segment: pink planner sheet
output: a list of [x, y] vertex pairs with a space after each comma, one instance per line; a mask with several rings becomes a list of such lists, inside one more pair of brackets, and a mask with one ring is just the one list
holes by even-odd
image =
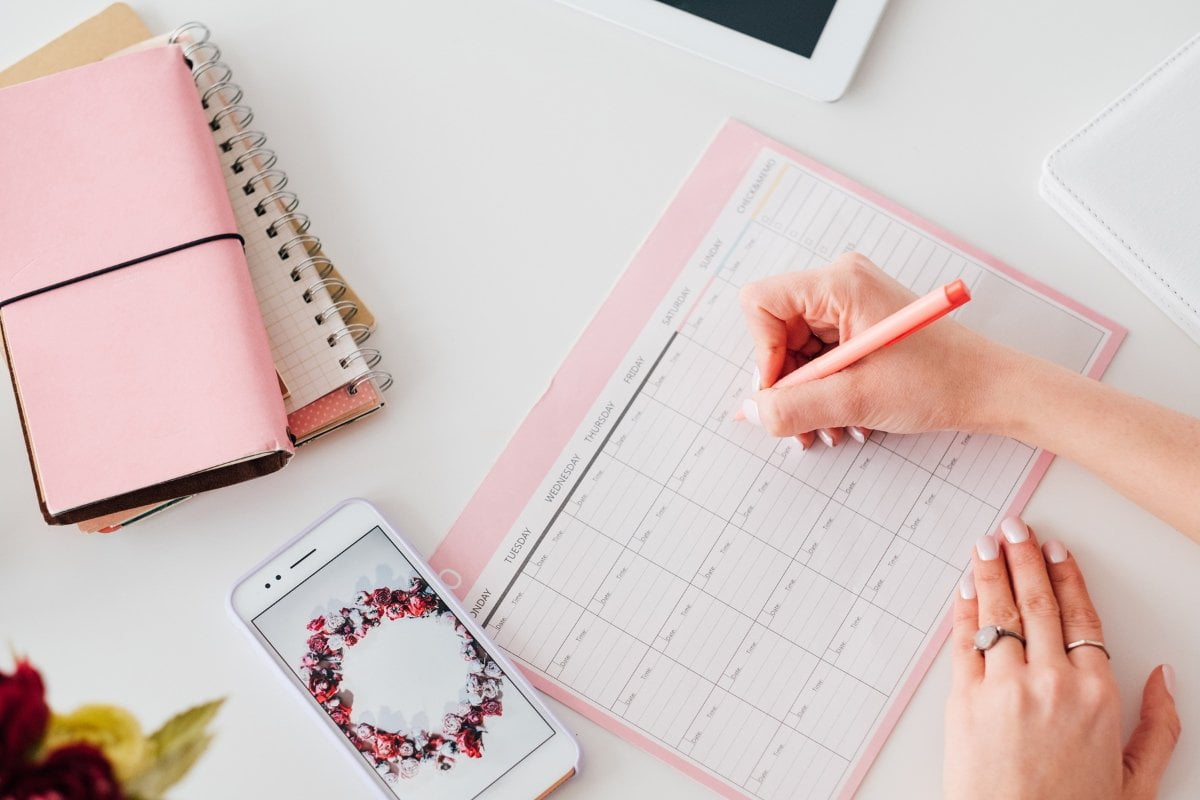
[[919, 294], [961, 276], [976, 298], [955, 314], [961, 322], [995, 338], [1095, 377], [1101, 374], [1125, 334], [1117, 325], [991, 258], [878, 195], [748, 127], [731, 121], [722, 129], [436, 553], [432, 562], [497, 642], [527, 670], [537, 687], [729, 798], [845, 798], [852, 795], [949, 631], [948, 608], [974, 540], [1025, 504], [1052, 457], [1013, 440], [949, 432], [904, 436], [875, 432], [866, 443], [808, 450], [730, 418], [752, 382], [752, 348], [736, 297], [741, 285], [767, 275], [820, 265], [847, 250], [860, 250]]

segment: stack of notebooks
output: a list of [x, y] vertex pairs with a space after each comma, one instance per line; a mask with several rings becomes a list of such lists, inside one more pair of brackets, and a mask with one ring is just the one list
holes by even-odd
[[114, 5], [0, 74], [0, 239], [0, 326], [42, 514], [50, 524], [76, 524], [84, 531], [111, 531], [173, 505], [184, 497], [276, 471], [290, 459], [294, 448], [379, 409], [392, 378], [379, 368], [380, 352], [362, 345], [374, 329], [374, 318], [325, 253], [264, 134], [252, 128], [253, 113], [205, 27], [193, 22], [155, 39], [127, 5]]

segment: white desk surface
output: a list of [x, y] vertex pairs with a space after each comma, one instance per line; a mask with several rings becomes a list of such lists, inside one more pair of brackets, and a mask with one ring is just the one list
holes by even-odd
[[[1200, 27], [1200, 5], [1188, 0], [1069, 0], [1005, 5], [894, 0], [845, 99], [829, 106], [794, 95], [546, 0], [345, 3], [133, 2], [133, 7], [158, 31], [193, 18], [208, 22], [332, 256], [383, 322], [375, 338], [397, 380], [385, 412], [310, 446], [281, 473], [188, 502], [157, 521], [106, 538], [46, 527], [39, 516], [11, 392], [0, 391], [0, 647], [10, 643], [44, 669], [55, 708], [105, 700], [127, 705], [150, 727], [192, 702], [228, 694], [214, 747], [173, 796], [177, 798], [342, 797], [344, 762], [227, 617], [223, 596], [242, 571], [333, 504], [351, 494], [371, 498], [427, 554], [441, 539], [722, 121], [733, 115], [845, 173], [1125, 325], [1131, 332], [1105, 377], [1109, 383], [1200, 416], [1200, 350], [1039, 199], [1035, 189], [1042, 157]], [[1193, 615], [1200, 606], [1200, 548], [1126, 501], [1074, 465], [1059, 460], [1035, 495], [1026, 516], [1043, 534], [1061, 537], [1079, 555], [1102, 613], [1131, 728], [1144, 676], [1161, 660], [1175, 664], [1185, 734], [1165, 780], [1163, 798], [1194, 797], [1200, 784], [1200, 649]], [[940, 794], [943, 707], [951, 672], [941, 654], [863, 784], [861, 798], [935, 797]], [[709, 791], [570, 711], [562, 712], [586, 750], [583, 774], [560, 793], [563, 798], [711, 797]], [[0, 64], [10, 63], [102, 7], [104, 0], [40, 3], [0, 0]]]

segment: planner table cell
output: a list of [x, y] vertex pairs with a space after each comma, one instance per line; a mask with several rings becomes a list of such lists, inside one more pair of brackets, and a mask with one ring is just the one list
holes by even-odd
[[786, 725], [845, 758], [851, 758], [885, 706], [887, 696], [882, 692], [826, 661], [820, 661], [800, 689], [784, 719]]
[[689, 581], [695, 576], [728, 523], [695, 503], [669, 490], [663, 490], [628, 544], [629, 549], [666, 570]]

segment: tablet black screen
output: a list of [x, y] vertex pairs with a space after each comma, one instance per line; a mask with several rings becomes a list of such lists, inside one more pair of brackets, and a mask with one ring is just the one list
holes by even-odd
[[837, 0], [657, 0], [803, 56], [810, 59]]

